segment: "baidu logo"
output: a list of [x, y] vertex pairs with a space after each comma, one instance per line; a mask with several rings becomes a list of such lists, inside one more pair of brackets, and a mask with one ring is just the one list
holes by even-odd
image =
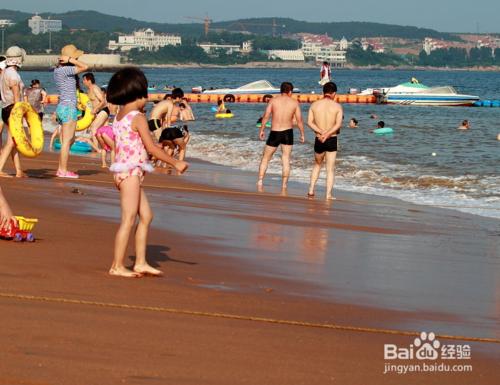
[[471, 358], [471, 349], [469, 345], [451, 344], [442, 344], [436, 337], [435, 333], [421, 332], [419, 336], [414, 339], [412, 344], [406, 347], [400, 347], [394, 344], [384, 344], [384, 360], [435, 360], [439, 359], [446, 360], [467, 360]]
[[417, 336], [409, 347], [399, 347], [393, 344], [384, 344], [384, 359], [389, 360], [399, 359], [406, 360], [416, 359], [421, 360], [436, 360], [439, 356], [439, 350], [441, 343], [436, 338], [435, 334], [432, 332], [428, 333], [422, 332], [418, 338]]
[[414, 346], [419, 349], [416, 352], [416, 358], [420, 360], [436, 360], [439, 355], [439, 350], [441, 343], [435, 338], [435, 334], [432, 332], [428, 334], [426, 332], [422, 332], [419, 337], [415, 338], [414, 342]]
[[472, 365], [463, 363], [451, 363], [451, 360], [471, 360], [471, 349], [470, 345], [462, 344], [442, 344], [436, 337], [435, 333], [422, 332], [413, 341], [413, 343], [407, 346], [401, 347], [394, 344], [384, 344], [384, 358], [386, 361], [384, 367], [384, 374], [392, 373], [403, 374], [414, 372], [472, 372]]

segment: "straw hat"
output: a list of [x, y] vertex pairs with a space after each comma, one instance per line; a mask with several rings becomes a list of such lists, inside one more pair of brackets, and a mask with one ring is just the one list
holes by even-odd
[[76, 59], [85, 53], [81, 50], [77, 49], [75, 45], [71, 44], [64, 46], [61, 50], [61, 56], [67, 56]]
[[5, 61], [7, 66], [16, 66], [20, 67], [22, 64], [25, 58], [26, 52], [21, 48], [17, 46], [12, 46], [7, 49], [5, 53], [6, 59]]

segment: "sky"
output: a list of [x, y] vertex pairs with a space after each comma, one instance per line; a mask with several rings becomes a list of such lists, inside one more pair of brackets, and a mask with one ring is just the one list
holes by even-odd
[[185, 16], [203, 17], [207, 14], [213, 21], [221, 21], [255, 17], [289, 17], [294, 19], [315, 22], [364, 21], [431, 28], [443, 32], [461, 32], [500, 33], [500, 0], [484, 0], [477, 2], [466, 0], [349, 0], [340, 1], [332, 0], [246, 0], [176, 0], [86, 0], [82, 1], [68, 0], [2, 0], [1, 8], [11, 9], [29, 12], [62, 12], [81, 9], [94, 10], [104, 13], [147, 21], [174, 23], [192, 22]]

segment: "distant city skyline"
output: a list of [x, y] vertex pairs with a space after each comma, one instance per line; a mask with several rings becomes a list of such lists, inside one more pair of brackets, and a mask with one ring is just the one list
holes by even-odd
[[500, 33], [500, 24], [497, 19], [500, 12], [500, 0], [484, 0], [478, 4], [463, 0], [422, 0], [411, 2], [396, 0], [361, 0], [339, 4], [326, 0], [309, 0], [303, 3], [292, 3], [282, 0], [253, 0], [246, 2], [239, 2], [236, 8], [232, 2], [225, 0], [191, 0], [170, 4], [164, 0], [87, 0], [83, 2], [63, 0], [53, 0], [46, 2], [35, 0], [16, 0], [16, 2], [2, 4], [2, 8], [34, 13], [52, 12], [59, 13], [74, 10], [93, 10], [108, 14], [132, 18], [143, 21], [171, 23], [184, 23], [192, 21], [185, 16], [204, 18], [207, 14], [214, 21], [219, 21], [257, 17], [284, 17], [313, 22], [337, 22], [360, 21], [431, 28], [442, 32], [491, 33]]

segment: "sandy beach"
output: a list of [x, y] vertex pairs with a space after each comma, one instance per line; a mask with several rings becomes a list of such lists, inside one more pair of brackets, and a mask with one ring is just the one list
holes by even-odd
[[[35, 244], [0, 240], [0, 311], [2, 315], [0, 384], [343, 384], [499, 384], [500, 330], [499, 221], [442, 209], [412, 205], [393, 199], [341, 192], [333, 205], [317, 200], [305, 200], [301, 185], [291, 185], [287, 196], [280, 196], [276, 179], [270, 178], [264, 193], [255, 192], [255, 175], [194, 160], [188, 174], [179, 177], [164, 171], [146, 176], [145, 187], [156, 215], [148, 244], [148, 259], [166, 273], [163, 278], [120, 279], [107, 276], [112, 257], [113, 239], [119, 220], [119, 198], [111, 177], [94, 158], [72, 156], [69, 168], [78, 170], [81, 180], [56, 180], [57, 154], [45, 153], [37, 159], [22, 159], [30, 179], [0, 179], [1, 186], [16, 214], [38, 218]], [[470, 344], [472, 359], [456, 363], [473, 365], [472, 372], [384, 374], [384, 343], [407, 347], [421, 331], [435, 331], [441, 343]], [[129, 245], [130, 265], [134, 258], [133, 245]]]

